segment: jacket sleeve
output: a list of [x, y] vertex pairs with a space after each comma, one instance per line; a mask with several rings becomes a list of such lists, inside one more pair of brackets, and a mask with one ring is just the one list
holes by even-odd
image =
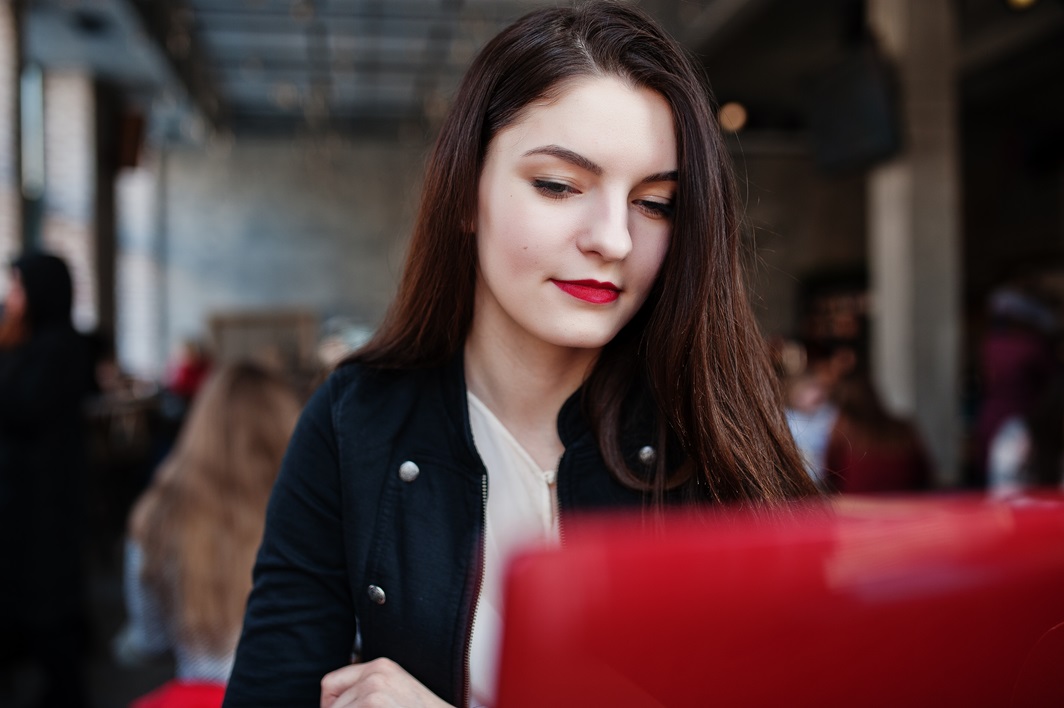
[[319, 706], [321, 678], [328, 672], [350, 663], [356, 631], [356, 622], [343, 547], [338, 453], [328, 382], [320, 388], [308, 404], [293, 435], [269, 503], [264, 536], [254, 570], [254, 582], [224, 704], [225, 708], [280, 706]]

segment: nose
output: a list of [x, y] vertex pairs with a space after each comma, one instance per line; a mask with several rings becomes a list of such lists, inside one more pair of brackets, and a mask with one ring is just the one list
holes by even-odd
[[606, 261], [619, 261], [627, 257], [632, 249], [632, 240], [629, 228], [629, 213], [626, 194], [623, 198], [606, 198], [604, 194], [602, 199], [595, 209], [589, 210], [589, 222], [583, 230], [579, 245], [582, 251], [597, 254]]

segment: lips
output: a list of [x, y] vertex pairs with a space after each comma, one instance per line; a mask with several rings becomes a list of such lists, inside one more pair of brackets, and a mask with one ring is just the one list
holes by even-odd
[[616, 301], [621, 291], [616, 286], [609, 282], [602, 282], [594, 280], [587, 280], [567, 281], [551, 280], [555, 285], [567, 294], [583, 301], [595, 304], [606, 304]]

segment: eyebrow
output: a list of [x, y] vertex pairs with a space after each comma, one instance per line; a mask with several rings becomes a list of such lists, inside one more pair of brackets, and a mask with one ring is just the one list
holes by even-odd
[[[587, 171], [597, 176], [601, 176], [604, 171], [600, 165], [573, 151], [557, 145], [548, 145], [534, 148], [524, 153], [525, 157], [536, 155], [546, 155], [555, 157]], [[644, 178], [641, 183], [646, 184], [660, 182], [677, 181], [678, 175], [676, 170], [656, 173]]]
[[669, 171], [657, 173], [645, 177], [642, 181], [643, 184], [647, 184], [659, 182], [674, 182], [678, 181], [678, 172], [674, 170], [673, 171]]

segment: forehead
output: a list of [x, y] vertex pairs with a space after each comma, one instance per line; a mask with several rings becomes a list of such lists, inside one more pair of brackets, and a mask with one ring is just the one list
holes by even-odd
[[498, 132], [489, 146], [489, 153], [520, 151], [546, 145], [558, 145], [575, 151], [601, 164], [650, 165], [654, 171], [676, 170], [676, 135], [671, 108], [660, 94], [612, 75], [602, 76], [584, 76], [565, 82], [547, 99], [534, 102], [525, 108], [515, 121]]

